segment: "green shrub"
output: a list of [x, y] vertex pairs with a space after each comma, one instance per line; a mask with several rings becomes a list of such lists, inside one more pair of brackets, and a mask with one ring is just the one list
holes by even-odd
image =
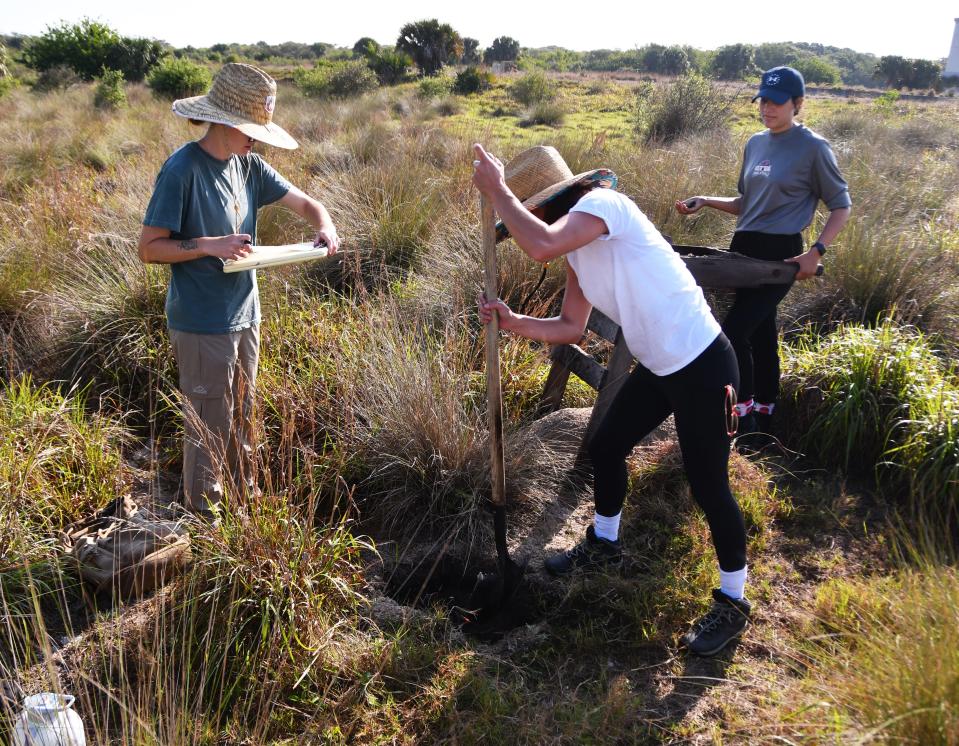
[[535, 70], [523, 75], [509, 87], [509, 94], [512, 99], [525, 106], [531, 106], [548, 101], [553, 98], [555, 91], [554, 86], [544, 71]]
[[94, 105], [100, 109], [116, 109], [125, 106], [127, 101], [124, 89], [124, 78], [121, 71], [104, 69], [99, 79], [94, 92]]
[[13, 76], [8, 75], [4, 77], [0, 77], [0, 98], [1, 98], [20, 84]]
[[456, 93], [463, 95], [469, 95], [485, 91], [492, 87], [495, 80], [493, 74], [488, 71], [480, 70], [474, 66], [469, 66], [457, 74], [453, 88]]
[[731, 101], [708, 80], [698, 73], [690, 72], [663, 87], [644, 86], [637, 91], [636, 129], [646, 140], [667, 143], [679, 138], [725, 128], [731, 109]]
[[364, 61], [347, 61], [333, 66], [328, 81], [328, 95], [333, 98], [348, 98], [362, 95], [376, 89], [378, 85], [378, 80], [375, 74]]
[[409, 78], [413, 62], [412, 57], [404, 52], [389, 48], [385, 49], [381, 48], [367, 57], [367, 63], [376, 75], [380, 85], [395, 85], [403, 82]]
[[874, 100], [874, 107], [883, 114], [888, 115], [894, 113], [897, 104], [900, 98], [900, 92], [897, 90], [887, 90]]
[[24, 52], [24, 59], [28, 66], [41, 72], [60, 66], [68, 67], [84, 80], [94, 80], [104, 68], [121, 70], [127, 80], [140, 81], [167, 53], [160, 42], [141, 38], [135, 39], [119, 36], [112, 28], [87, 18], [76, 24], [64, 24], [58, 27], [50, 28], [42, 35], [32, 40]]
[[148, 76], [148, 84], [157, 96], [172, 99], [183, 98], [202, 94], [207, 91], [211, 83], [212, 78], [208, 69], [184, 58], [172, 58], [166, 60], [155, 68]]
[[376, 89], [378, 85], [377, 77], [364, 60], [350, 60], [339, 62], [323, 64], [310, 70], [299, 69], [294, 72], [294, 82], [304, 94], [310, 97], [340, 99], [359, 96]]
[[450, 94], [453, 88], [454, 83], [453, 79], [445, 75], [438, 75], [430, 77], [425, 77], [418, 83], [418, 96], [426, 100], [444, 97]]
[[841, 74], [837, 67], [825, 60], [817, 57], [807, 57], [793, 61], [792, 66], [802, 74], [807, 84], [820, 84], [835, 85], [841, 83]]

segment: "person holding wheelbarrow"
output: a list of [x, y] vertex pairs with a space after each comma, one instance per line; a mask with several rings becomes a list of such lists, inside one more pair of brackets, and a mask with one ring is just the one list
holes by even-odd
[[555, 148], [540, 146], [521, 152], [506, 166], [476, 144], [473, 183], [492, 202], [504, 229], [530, 258], [544, 263], [565, 255], [567, 279], [560, 315], [545, 319], [516, 314], [499, 299], [478, 298], [480, 318], [488, 324], [496, 312], [502, 330], [554, 344], [580, 341], [593, 305], [621, 326], [628, 347], [638, 362], [587, 445], [593, 468], [595, 517], [579, 545], [548, 558], [544, 568], [554, 576], [622, 562], [619, 524], [627, 488], [626, 457], [638, 442], [673, 414], [686, 473], [694, 499], [706, 515], [719, 562], [720, 588], [714, 590], [712, 608], [682, 637], [691, 652], [713, 656], [743, 632], [749, 622], [750, 604], [744, 596], [746, 577], [746, 537], [742, 513], [730, 490], [727, 471], [730, 445], [729, 422], [739, 380], [735, 354], [685, 264], [632, 200], [615, 190], [617, 176], [605, 168], [574, 175]]
[[207, 127], [205, 134], [175, 151], [161, 167], [143, 222], [138, 251], [142, 262], [168, 264], [171, 270], [166, 306], [167, 321], [184, 400], [183, 499], [187, 508], [206, 517], [224, 495], [224, 474], [237, 491], [255, 490], [251, 469], [251, 419], [259, 351], [260, 308], [255, 270], [224, 274], [224, 261], [248, 256], [256, 235], [258, 209], [276, 201], [309, 222], [316, 232], [315, 244], [325, 243], [332, 254], [340, 242], [327, 208], [288, 182], [252, 150], [257, 141], [285, 149], [295, 149], [298, 143], [272, 120], [277, 92], [275, 80], [251, 64], [229, 63], [218, 72], [207, 95], [173, 101], [173, 113]]
[[[805, 94], [804, 79], [796, 69], [783, 66], [765, 71], [757, 96], [760, 116], [767, 129], [752, 136], [746, 144], [736, 197], [695, 196], [675, 202], [676, 211], [688, 216], [708, 207], [739, 216], [729, 250], [754, 258], [798, 263], [797, 281], [815, 276], [818, 263], [849, 218], [852, 201], [828, 141], [794, 120], [801, 110]], [[779, 392], [780, 369], [776, 309], [790, 289], [791, 283], [736, 289], [735, 299], [721, 327], [734, 347], [738, 359], [741, 387], [737, 410], [741, 443], [749, 449], [764, 443], [771, 431], [771, 421]], [[816, 241], [804, 252], [801, 232], [811, 223], [819, 200], [831, 211]]]

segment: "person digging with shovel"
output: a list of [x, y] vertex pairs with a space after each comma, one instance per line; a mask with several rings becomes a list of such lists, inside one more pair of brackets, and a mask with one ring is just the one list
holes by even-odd
[[735, 354], [685, 264], [632, 200], [616, 191], [616, 174], [604, 168], [574, 175], [554, 147], [537, 146], [518, 154], [506, 167], [478, 144], [474, 146], [474, 185], [491, 201], [503, 224], [502, 237], [508, 234], [529, 257], [541, 263], [566, 256], [567, 280], [560, 315], [544, 319], [517, 314], [499, 299], [478, 298], [480, 319], [488, 324], [496, 313], [501, 330], [554, 344], [575, 343], [582, 338], [593, 305], [621, 326], [628, 346], [638, 362], [587, 446], [593, 469], [595, 518], [579, 545], [548, 558], [544, 568], [554, 576], [616, 564], [623, 558], [619, 527], [627, 486], [626, 458], [635, 445], [673, 413], [685, 469], [693, 497], [707, 517], [719, 562], [720, 588], [714, 590], [711, 608], [681, 639], [697, 655], [714, 655], [744, 632], [752, 609], [744, 594], [746, 575], [746, 537], [742, 513], [730, 490], [727, 471], [731, 436], [729, 424], [739, 379]]

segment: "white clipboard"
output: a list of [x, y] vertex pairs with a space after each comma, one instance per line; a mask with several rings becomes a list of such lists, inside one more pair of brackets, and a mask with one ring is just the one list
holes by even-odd
[[242, 259], [224, 261], [223, 272], [230, 273], [260, 268], [298, 263], [318, 258], [326, 257], [328, 253], [328, 247], [324, 245], [316, 247], [310, 242], [279, 246], [256, 246], [252, 247], [251, 253]]

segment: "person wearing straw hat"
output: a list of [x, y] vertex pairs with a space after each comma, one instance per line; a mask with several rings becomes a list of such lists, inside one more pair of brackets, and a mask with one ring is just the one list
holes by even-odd
[[[764, 71], [760, 88], [753, 101], [760, 100], [759, 112], [766, 129], [752, 136], [745, 147], [736, 197], [696, 196], [677, 201], [674, 208], [683, 215], [692, 215], [707, 207], [738, 216], [730, 250], [756, 259], [783, 260], [798, 264], [797, 281], [814, 277], [820, 261], [849, 218], [852, 200], [828, 141], [795, 120], [802, 108], [805, 92], [803, 74], [787, 65]], [[722, 325], [738, 356], [741, 385], [741, 400], [737, 405], [741, 449], [753, 450], [770, 442], [772, 419], [779, 393], [780, 363], [778, 351], [777, 308], [791, 288], [791, 283], [736, 289], [735, 299]], [[805, 251], [801, 233], [812, 222], [818, 202], [822, 201], [830, 213], [815, 242]]]
[[183, 498], [188, 509], [206, 515], [224, 494], [224, 475], [235, 490], [253, 489], [250, 437], [252, 404], [258, 362], [260, 310], [255, 270], [227, 274], [222, 271], [224, 260], [246, 257], [256, 236], [258, 208], [277, 201], [310, 223], [316, 232], [315, 245], [325, 243], [332, 254], [339, 245], [336, 229], [325, 207], [289, 183], [252, 149], [257, 141], [285, 149], [295, 149], [298, 143], [273, 120], [277, 88], [274, 79], [254, 66], [230, 62], [217, 73], [208, 94], [174, 101], [173, 113], [207, 127], [205, 134], [175, 151], [162, 166], [144, 217], [138, 252], [143, 262], [169, 264], [171, 269], [166, 305], [167, 321], [184, 400]]
[[500, 299], [478, 298], [480, 317], [487, 324], [495, 311], [504, 331], [555, 344], [577, 342], [582, 337], [593, 305], [622, 327], [627, 346], [638, 361], [587, 446], [593, 469], [595, 516], [580, 544], [546, 559], [545, 569], [555, 576], [622, 562], [619, 524], [627, 488], [626, 458], [633, 447], [672, 413], [692, 495], [707, 517], [718, 558], [721, 587], [714, 590], [712, 607], [681, 639], [694, 654], [714, 655], [745, 630], [751, 609], [744, 595], [746, 575], [746, 537], [742, 514], [728, 484], [731, 408], [739, 378], [733, 349], [712, 314], [700, 289], [677, 254], [632, 200], [616, 191], [616, 175], [604, 168], [574, 175], [555, 148], [540, 146], [521, 152], [506, 167], [476, 144], [473, 183], [489, 198], [502, 221], [500, 237], [510, 236], [529, 257], [542, 263], [565, 255], [567, 279], [560, 315], [543, 319], [516, 314]]

